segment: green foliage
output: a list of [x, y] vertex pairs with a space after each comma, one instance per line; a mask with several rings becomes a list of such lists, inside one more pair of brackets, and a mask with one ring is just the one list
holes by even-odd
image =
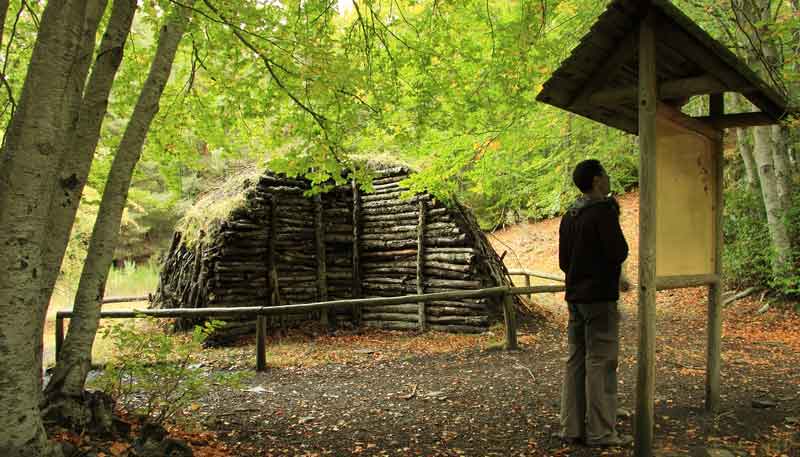
[[[749, 191], [743, 184], [733, 184], [728, 186], [725, 193], [724, 235], [725, 245], [723, 253], [723, 269], [728, 287], [739, 288], [751, 286], [771, 288], [786, 296], [800, 296], [800, 258], [796, 257], [793, 264], [788, 266], [784, 271], [772, 272], [771, 259], [774, 254], [771, 244], [763, 200], [758, 191]], [[795, 246], [800, 242], [800, 196], [795, 195], [791, 213], [787, 215], [793, 230], [792, 239]]]
[[[103, 330], [105, 337], [112, 339], [116, 357], [114, 361], [108, 364], [104, 372], [96, 381], [98, 387], [113, 396], [127, 411], [140, 413], [152, 423], [161, 424], [173, 420], [178, 413], [209, 392], [212, 387], [237, 387], [247, 374], [243, 373], [209, 374], [199, 369], [196, 363], [204, 341], [210, 333], [224, 324], [218, 321], [207, 322], [204, 326], [196, 326], [188, 339], [166, 334], [158, 330], [144, 331], [131, 321], [111, 326]], [[148, 318], [149, 327], [156, 328], [156, 319]]]

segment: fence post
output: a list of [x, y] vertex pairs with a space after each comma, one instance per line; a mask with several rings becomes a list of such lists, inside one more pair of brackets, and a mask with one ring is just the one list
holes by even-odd
[[[525, 285], [526, 287], [530, 287], [531, 285], [531, 277], [529, 274], [525, 274]], [[530, 293], [526, 295], [528, 295], [528, 300], [531, 301], [532, 299], [532, 294]]]
[[256, 324], [257, 354], [256, 372], [262, 372], [266, 370], [266, 316], [258, 315]]
[[64, 339], [64, 317], [57, 313], [56, 317], [55, 328], [55, 358], [57, 362], [59, 359]]
[[517, 338], [517, 333], [516, 312], [513, 297], [509, 292], [504, 295], [503, 303], [505, 330], [505, 344], [506, 350], [514, 350], [518, 349]]
[[[420, 295], [424, 294], [424, 262], [425, 248], [424, 244], [425, 222], [425, 216], [426, 206], [424, 200], [420, 200], [418, 206], [417, 249], [416, 270], [417, 294]], [[426, 302], [423, 301], [418, 304], [418, 323], [420, 331], [425, 331], [427, 326], [426, 321], [427, 317]]]

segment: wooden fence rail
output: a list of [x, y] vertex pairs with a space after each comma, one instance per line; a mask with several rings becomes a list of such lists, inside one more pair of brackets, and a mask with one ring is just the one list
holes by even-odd
[[[535, 277], [563, 283], [565, 282], [565, 278], [561, 275], [550, 273], [541, 272], [524, 269], [511, 269], [508, 273], [512, 276], [524, 276], [525, 280], [525, 286], [530, 288], [531, 284], [531, 277]], [[528, 294], [528, 300], [532, 300], [532, 294]]]
[[[118, 319], [142, 317], [172, 318], [187, 317], [231, 317], [256, 316], [257, 350], [256, 359], [257, 371], [264, 371], [266, 367], [266, 316], [306, 312], [320, 310], [329, 310], [336, 307], [359, 308], [366, 305], [378, 306], [426, 302], [440, 300], [455, 300], [469, 298], [483, 298], [493, 296], [504, 296], [503, 302], [506, 349], [517, 349], [516, 326], [516, 311], [510, 297], [514, 295], [528, 295], [538, 293], [564, 292], [564, 285], [544, 285], [542, 286], [514, 287], [503, 286], [467, 291], [456, 291], [389, 297], [350, 299], [290, 305], [224, 308], [166, 309], [142, 309], [102, 311], [99, 317], [109, 319]], [[57, 311], [56, 316], [55, 334], [56, 346], [56, 359], [58, 359], [64, 339], [64, 320], [73, 317], [73, 311]], [[146, 300], [148, 297], [130, 297], [132, 301]], [[109, 299], [103, 303], [108, 303], [120, 299]]]

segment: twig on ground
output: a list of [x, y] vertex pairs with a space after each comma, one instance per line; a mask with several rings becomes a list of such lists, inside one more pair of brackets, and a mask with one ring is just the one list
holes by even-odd
[[418, 385], [417, 384], [413, 384], [411, 393], [407, 395], [400, 396], [401, 399], [405, 400], [409, 400], [414, 397], [416, 396], [417, 389]]
[[232, 411], [221, 413], [216, 413], [215, 416], [220, 417], [235, 415], [240, 413], [261, 411], [257, 408], [240, 408]]
[[725, 307], [734, 302], [741, 299], [753, 294], [757, 289], [753, 287], [744, 290], [724, 299], [721, 306]]

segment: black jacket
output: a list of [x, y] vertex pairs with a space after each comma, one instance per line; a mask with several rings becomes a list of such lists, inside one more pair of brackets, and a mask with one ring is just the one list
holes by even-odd
[[566, 273], [566, 301], [572, 303], [588, 303], [618, 300], [621, 265], [628, 255], [628, 246], [619, 224], [619, 208], [617, 202], [612, 199], [589, 200], [583, 197], [577, 200], [562, 218], [559, 231], [559, 262], [561, 270]]

